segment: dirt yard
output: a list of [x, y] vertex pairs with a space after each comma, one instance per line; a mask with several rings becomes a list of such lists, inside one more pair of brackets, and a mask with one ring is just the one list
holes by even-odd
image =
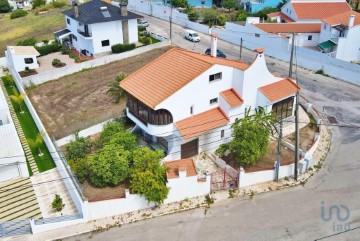
[[125, 189], [129, 189], [129, 185], [128, 182], [117, 185], [119, 186], [112, 187], [108, 187], [100, 188], [92, 186], [88, 181], [85, 181], [82, 185], [85, 197], [91, 202], [92, 201], [97, 201], [110, 199], [119, 198], [124, 198], [125, 196]]
[[[319, 131], [317, 127], [312, 127], [309, 125], [306, 126], [300, 129], [299, 134], [299, 142], [300, 149], [304, 150], [304, 151], [308, 150], [311, 144], [313, 144], [315, 135], [316, 132], [320, 132]], [[295, 134], [291, 134], [285, 138], [285, 140], [293, 144], [295, 143]]]
[[120, 72], [132, 73], [162, 54], [171, 48], [170, 46], [150, 51], [141, 55], [132, 57], [88, 70], [80, 72], [52, 81], [46, 83], [30, 89], [27, 92], [46, 128], [51, 135], [58, 139], [74, 133], [78, 130], [84, 129], [101, 122], [120, 115], [124, 109], [125, 103], [124, 101], [118, 104], [114, 104], [109, 96], [105, 95], [108, 88], [108, 84], [113, 81]]

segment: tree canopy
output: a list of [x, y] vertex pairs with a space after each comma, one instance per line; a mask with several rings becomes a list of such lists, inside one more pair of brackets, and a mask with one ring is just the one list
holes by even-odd
[[229, 10], [229, 13], [233, 7], [234, 9], [236, 5], [236, 1], [234, 0], [223, 0], [223, 7]]
[[186, 0], [170, 0], [170, 3], [172, 7], [177, 7], [175, 8], [179, 7], [184, 8], [188, 6], [188, 4]]
[[11, 11], [11, 7], [8, 1], [9, 0], [0, 0], [0, 13], [6, 13]]

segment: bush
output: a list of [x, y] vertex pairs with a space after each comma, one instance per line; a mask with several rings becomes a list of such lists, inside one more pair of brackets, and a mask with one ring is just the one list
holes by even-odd
[[7, 74], [4, 76], [0, 78], [2, 79], [5, 86], [12, 86], [14, 85], [14, 81], [13, 77], [9, 74]]
[[83, 158], [85, 158], [86, 155], [90, 153], [92, 145], [93, 145], [90, 139], [90, 138], [79, 137], [78, 133], [76, 133], [75, 136], [75, 140], [70, 142], [67, 146], [66, 144], [66, 158], [69, 160], [75, 160]]
[[142, 26], [138, 26], [138, 32], [146, 31], [146, 27]]
[[66, 65], [66, 64], [62, 62], [58, 59], [53, 59], [52, 64], [54, 67], [62, 67]]
[[45, 39], [41, 41], [45, 44], [48, 44], [49, 42], [49, 40]]
[[267, 7], [269, 8], [265, 8], [260, 11], [254, 15], [258, 17], [267, 19], [267, 14], [275, 12], [277, 12], [280, 10], [277, 8], [273, 8]]
[[55, 41], [56, 42], [39, 47], [40, 46], [35, 46], [35, 47], [42, 57], [43, 56], [51, 53], [60, 51], [60, 50], [62, 47], [62, 45]]
[[10, 16], [10, 19], [14, 19], [26, 16], [28, 13], [27, 11], [21, 9], [17, 9], [13, 11]]
[[36, 42], [37, 44], [37, 39], [33, 37], [29, 37], [29, 38], [22, 40], [19, 41], [15, 44], [18, 46], [35, 46]]
[[148, 45], [152, 44], [152, 38], [150, 37], [142, 37], [144, 38], [140, 38], [139, 41], [140, 42], [144, 44], [144, 45]]
[[109, 123], [105, 125], [102, 132], [101, 131], [100, 139], [102, 143], [107, 143], [112, 139], [114, 135], [120, 132], [124, 132], [125, 130], [125, 128], [123, 124], [119, 122], [109, 122]]
[[0, 13], [6, 13], [11, 11], [11, 8], [9, 3], [8, 0], [0, 0]]
[[65, 47], [62, 47], [60, 50], [63, 55], [66, 55], [70, 53], [70, 49]]
[[200, 13], [198, 11], [194, 10], [193, 10], [188, 13], [188, 17], [190, 21], [197, 21], [200, 17]]
[[34, 9], [46, 4], [46, 0], [33, 0], [32, 3], [33, 9]]
[[236, 21], [245, 21], [248, 15], [246, 11], [244, 10], [239, 10], [236, 15]]
[[67, 2], [66, 4], [66, 1], [60, 0], [58, 1], [54, 1], [51, 3], [54, 8], [61, 8], [65, 6], [66, 6]]
[[227, 19], [226, 15], [222, 14], [223, 15], [219, 15], [217, 19], [217, 21], [218, 25], [223, 26], [226, 24]]
[[217, 11], [212, 8], [208, 8], [201, 10], [200, 16], [201, 15], [203, 19], [203, 23], [210, 25], [208, 26], [212, 26], [214, 25], [216, 20], [217, 20], [217, 15], [218, 15]]
[[74, 171], [76, 176], [81, 183], [85, 181], [88, 177], [89, 171], [87, 161], [87, 159], [85, 158], [81, 159], [75, 160], [69, 160], [69, 164], [72, 170]]
[[115, 53], [120, 53], [135, 49], [136, 45], [134, 44], [118, 44], [111, 46], [112, 52]]

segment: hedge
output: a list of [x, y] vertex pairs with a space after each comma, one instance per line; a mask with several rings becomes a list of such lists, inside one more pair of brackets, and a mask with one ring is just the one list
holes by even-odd
[[13, 11], [10, 16], [10, 19], [14, 19], [26, 16], [28, 13], [27, 11], [21, 9], [17, 9]]
[[60, 50], [62, 47], [62, 45], [55, 41], [56, 42], [50, 43], [52, 44], [47, 44], [40, 47], [39, 46], [35, 46], [35, 47], [42, 57], [43, 56], [51, 53], [60, 51]]
[[136, 45], [134, 44], [116, 44], [111, 47], [113, 53], [120, 53], [135, 49]]

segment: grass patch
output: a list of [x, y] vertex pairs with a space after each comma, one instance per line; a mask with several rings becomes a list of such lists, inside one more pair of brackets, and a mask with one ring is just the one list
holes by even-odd
[[[13, 105], [20, 124], [24, 133], [25, 137], [28, 139], [35, 139], [39, 131], [26, 105], [23, 101], [21, 107], [24, 112], [23, 114], [19, 114], [19, 109], [16, 103], [11, 100]], [[56, 167], [56, 166], [44, 142], [43, 142], [40, 147], [44, 155], [40, 156], [37, 155], [38, 151], [37, 149], [30, 148], [33, 155], [38, 168], [40, 173], [51, 169]], [[13, 87], [5, 86], [5, 88], [9, 96], [14, 94], [14, 90], [16, 89], [16, 86]], [[28, 167], [29, 169], [29, 164]]]

